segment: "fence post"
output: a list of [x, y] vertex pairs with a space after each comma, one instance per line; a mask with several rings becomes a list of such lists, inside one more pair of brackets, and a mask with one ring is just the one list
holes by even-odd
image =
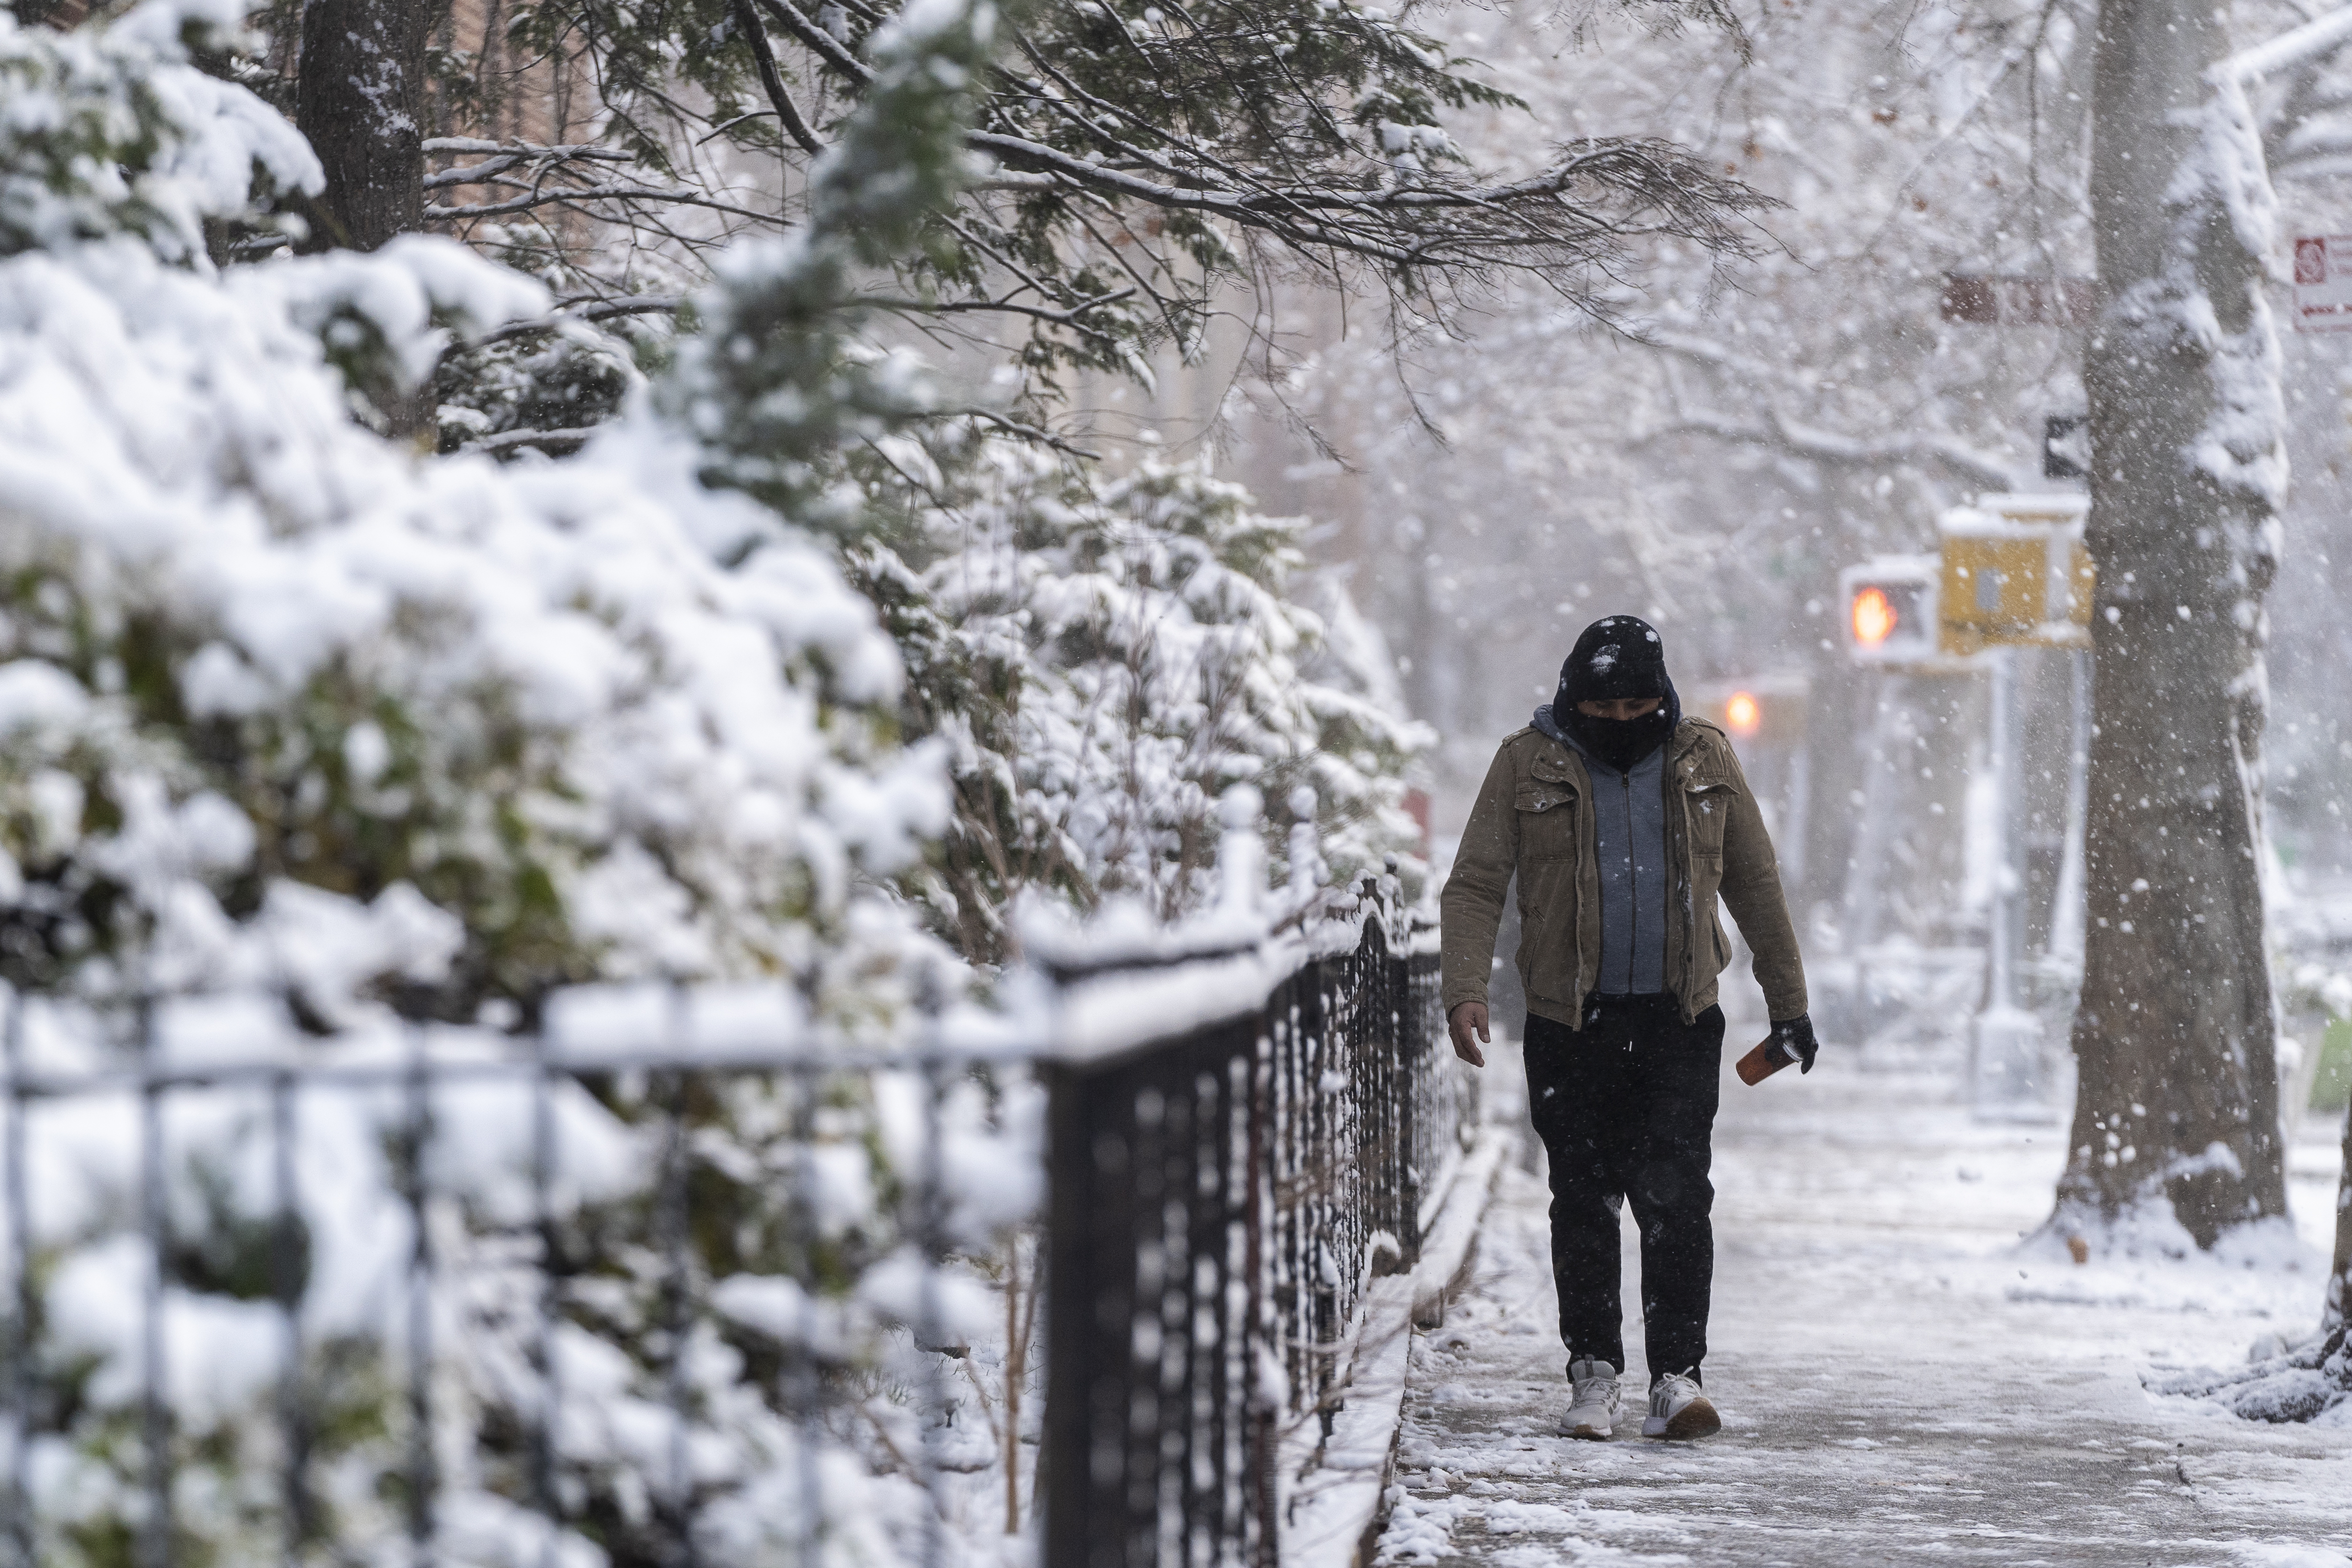
[[407, 1026], [408, 1051], [404, 1128], [401, 1131], [399, 1181], [413, 1230], [406, 1294], [407, 1403], [409, 1425], [406, 1474], [410, 1562], [420, 1566], [432, 1563], [436, 1548], [435, 1506], [437, 1485], [433, 1378], [433, 1306], [436, 1269], [428, 1212], [427, 1161], [434, 1134], [430, 1061], [425, 1025], [413, 1021]]
[[1412, 996], [1411, 944], [1388, 942], [1383, 947], [1382, 992], [1386, 1005], [1384, 1035], [1395, 1067], [1397, 1086], [1398, 1155], [1402, 1169], [1398, 1233], [1406, 1270], [1418, 1268], [1423, 1240], [1420, 1218], [1427, 1174], [1422, 1160], [1421, 1118], [1427, 1041], [1411, 1016]]
[[[1293, 965], [1238, 1019], [1176, 1025], [1106, 1057], [1047, 1059], [1046, 1398], [1038, 1503], [1045, 1568], [1164, 1568], [1185, 1562], [1275, 1568], [1280, 1558], [1286, 1463], [1301, 1460], [1318, 1426], [1328, 1439], [1340, 1394], [1339, 1363], [1364, 1310], [1367, 1277], [1415, 1268], [1422, 1249], [1422, 1205], [1443, 1172], [1423, 1146], [1453, 1138], [1458, 1105], [1432, 1021], [1434, 957], [1418, 952], [1389, 889], [1375, 879], [1366, 884], [1343, 947], [1329, 924], [1313, 926]], [[1082, 976], [1090, 988], [1116, 980], [1097, 971]]]
[[142, 1424], [146, 1500], [136, 1547], [140, 1568], [170, 1568], [174, 1553], [172, 1489], [171, 1422], [164, 1384], [164, 1324], [170, 1262], [162, 1085], [158, 1073], [154, 997], [142, 989], [135, 1012], [141, 1076], [141, 1193], [138, 1211], [150, 1263], [142, 1310]]
[[278, 1416], [285, 1449], [281, 1482], [283, 1512], [282, 1556], [289, 1567], [298, 1563], [315, 1526], [308, 1473], [312, 1434], [305, 1373], [305, 1343], [300, 1316], [309, 1270], [309, 1238], [300, 1217], [298, 1182], [296, 1080], [291, 1070], [280, 1070], [270, 1079], [270, 1119], [273, 1164], [274, 1208], [271, 1245], [272, 1284], [280, 1316], [282, 1369], [278, 1394]]
[[29, 1470], [31, 1431], [33, 1339], [37, 1291], [32, 1277], [33, 1248], [26, 1178], [28, 1121], [22, 1069], [26, 999], [20, 987], [9, 989], [4, 1049], [6, 1083], [5, 1198], [9, 1249], [12, 1323], [6, 1364], [6, 1405], [10, 1445], [7, 1484], [8, 1518], [6, 1530], [16, 1568], [37, 1568]]
[[1097, 1495], [1109, 1492], [1123, 1479], [1123, 1454], [1115, 1447], [1097, 1452], [1094, 1438], [1097, 1403], [1115, 1394], [1098, 1386], [1126, 1353], [1117, 1331], [1125, 1328], [1132, 1305], [1111, 1279], [1099, 1276], [1106, 1264], [1097, 1234], [1131, 1234], [1131, 1217], [1127, 1211], [1127, 1144], [1117, 1131], [1096, 1128], [1087, 1077], [1073, 1066], [1048, 1066], [1047, 1395], [1040, 1476], [1045, 1568], [1118, 1568], [1119, 1556], [1091, 1551], [1090, 1528]]
[[1276, 1568], [1278, 1560], [1279, 1500], [1278, 1457], [1280, 1406], [1266, 1381], [1267, 1363], [1275, 1358], [1279, 1326], [1274, 1299], [1275, 1256], [1267, 1248], [1267, 1231], [1274, 1214], [1273, 1146], [1276, 1077], [1274, 1026], [1288, 986], [1280, 987], [1255, 1031], [1249, 1058], [1246, 1252], [1248, 1319], [1253, 1332], [1246, 1349], [1249, 1388], [1247, 1439], [1249, 1508], [1255, 1539], [1245, 1542], [1250, 1568]]

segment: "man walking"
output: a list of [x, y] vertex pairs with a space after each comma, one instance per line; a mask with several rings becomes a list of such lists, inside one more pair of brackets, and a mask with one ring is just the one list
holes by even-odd
[[1656, 632], [1638, 617], [1619, 616], [1589, 626], [1563, 667], [1555, 700], [1502, 743], [1475, 802], [1443, 897], [1444, 1001], [1456, 1053], [1477, 1067], [1490, 1036], [1486, 994], [1504, 897], [1515, 873], [1523, 933], [1517, 956], [1528, 1009], [1524, 1036], [1532, 1121], [1549, 1155], [1553, 1263], [1573, 1399], [1561, 1429], [1572, 1436], [1608, 1439], [1619, 1417], [1619, 1379], [1624, 1370], [1618, 1210], [1629, 1199], [1641, 1234], [1641, 1285], [1651, 1389], [1643, 1436], [1680, 1439], [1709, 1436], [1721, 1425], [1701, 1385], [1713, 1263], [1710, 1165], [1724, 1023], [1716, 993], [1730, 952], [1717, 913], [1719, 893], [1749, 944], [1778, 1042], [1810, 1072], [1816, 1053], [1801, 957], [1761, 816], [1726, 735], [1710, 722], [1683, 718]]

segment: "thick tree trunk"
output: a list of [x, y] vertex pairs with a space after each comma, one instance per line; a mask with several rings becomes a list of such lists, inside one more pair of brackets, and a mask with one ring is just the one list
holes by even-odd
[[325, 166], [323, 214], [340, 232], [315, 236], [313, 241], [361, 249], [376, 249], [396, 235], [422, 227], [424, 62], [435, 8], [430, 0], [310, 0], [304, 5], [296, 121]]
[[[425, 56], [436, 7], [434, 0], [305, 0], [297, 80], [297, 123], [320, 159], [326, 177], [322, 196], [311, 205], [311, 248], [344, 247], [371, 250], [422, 226]], [[368, 397], [382, 411], [387, 433], [403, 440], [425, 438], [433, 423], [430, 384], [423, 387], [383, 386], [366, 389]]]
[[2334, 1258], [2325, 1298], [2322, 1325], [2323, 1333], [2331, 1333], [2342, 1328], [2352, 1312], [2352, 1106], [2348, 1106], [2343, 1142], [2343, 1165], [2339, 1180]]
[[2085, 1234], [2170, 1213], [2201, 1247], [2235, 1225], [2284, 1213], [2273, 1006], [2265, 951], [2259, 751], [2265, 700], [2263, 597], [2275, 566], [2275, 505], [2284, 480], [2277, 343], [2262, 290], [2270, 193], [2243, 93], [2206, 75], [2228, 52], [2227, 35], [2204, 0], [2106, 0], [2100, 11], [2094, 99], [2093, 199], [2104, 313], [2085, 357], [2094, 458], [2090, 545], [2098, 567], [2094, 727], [2090, 751], [2084, 984], [2073, 1033], [2081, 1084], [2055, 1224]]

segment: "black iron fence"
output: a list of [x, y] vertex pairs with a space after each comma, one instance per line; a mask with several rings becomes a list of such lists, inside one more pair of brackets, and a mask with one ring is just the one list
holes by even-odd
[[0, 1563], [155, 1567], [193, 1563], [640, 1565], [972, 1561], [986, 1536], [1040, 1529], [1053, 1565], [1272, 1562], [1281, 1437], [1333, 1407], [1339, 1353], [1370, 1279], [1410, 1265], [1470, 1107], [1444, 1045], [1429, 934], [1372, 897], [1282, 938], [1172, 962], [1068, 972], [1030, 1014], [944, 1018], [899, 1052], [847, 1052], [809, 1028], [782, 988], [642, 988], [568, 995], [534, 1034], [364, 1020], [325, 1038], [297, 1030], [273, 998], [192, 998], [110, 1012], [10, 998], [0, 1097]]
[[961, 1371], [1000, 1293], [1020, 1312], [1034, 1253], [1018, 1237], [1036, 1201], [1034, 1145], [1016, 1127], [1026, 1069], [999, 1048], [938, 1037], [903, 1053], [841, 1052], [802, 1026], [786, 990], [652, 990], [570, 995], [550, 1030], [530, 1036], [400, 1024], [303, 1040], [260, 998], [157, 1003], [123, 1016], [19, 1001], [7, 1023], [0, 1149], [6, 1296], [0, 1310], [0, 1562], [21, 1563], [366, 1563], [663, 1565], [864, 1559], [949, 1562], [959, 1524], [1001, 1526], [993, 1471], [1009, 1468], [1024, 1488], [1018, 1350], [995, 1357], [996, 1404], [956, 1424], [981, 1382]]
[[1474, 1112], [1472, 1083], [1445, 1047], [1433, 933], [1392, 917], [1368, 896], [1353, 942], [1300, 955], [1284, 973], [1217, 973], [1213, 957], [1185, 967], [1162, 991], [1226, 987], [1247, 1005], [1128, 1047], [1066, 1058], [1051, 1068], [1051, 1272], [1045, 1556], [1052, 1568], [1139, 1568], [1143, 1564], [1275, 1563], [1281, 1537], [1279, 1459], [1286, 1428], [1315, 1422], [1326, 1437], [1340, 1400], [1339, 1362], [1372, 1279], [1412, 1268], [1444, 1180], [1461, 1157]]

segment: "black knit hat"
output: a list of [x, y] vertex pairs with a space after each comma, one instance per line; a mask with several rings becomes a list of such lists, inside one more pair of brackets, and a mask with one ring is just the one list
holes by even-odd
[[1673, 689], [1665, 670], [1662, 643], [1656, 631], [1638, 616], [1612, 616], [1593, 623], [1583, 631], [1561, 669], [1555, 712], [1570, 713], [1580, 701], [1672, 697]]

